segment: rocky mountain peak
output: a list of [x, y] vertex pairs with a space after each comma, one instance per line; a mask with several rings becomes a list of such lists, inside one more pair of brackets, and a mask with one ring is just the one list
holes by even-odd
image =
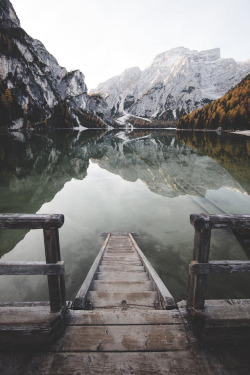
[[10, 1], [8, 0], [1, 0], [0, 5], [0, 26], [4, 28], [5, 27], [20, 27], [20, 22], [12, 5]]
[[246, 75], [250, 73], [250, 61], [238, 63], [233, 58], [221, 58], [220, 52], [220, 48], [216, 48], [202, 51], [193, 50], [183, 47], [176, 47], [157, 55], [150, 65], [144, 70], [131, 75], [135, 68], [129, 69], [124, 72], [119, 76], [114, 77], [98, 86], [94, 92], [101, 95], [106, 98], [113, 114], [119, 114], [125, 111], [136, 116], [162, 119], [167, 121], [171, 121], [186, 113], [190, 112], [197, 108], [201, 108], [205, 104], [222, 96], [230, 89], [242, 80]]

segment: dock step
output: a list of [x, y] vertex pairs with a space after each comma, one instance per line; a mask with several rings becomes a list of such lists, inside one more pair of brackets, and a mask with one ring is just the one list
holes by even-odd
[[[174, 300], [163, 283], [158, 287], [159, 281], [159, 277], [147, 260], [145, 264], [145, 259], [133, 238], [130, 234], [109, 234], [106, 239], [103, 246], [94, 263], [74, 302], [74, 309], [109, 309], [114, 308], [118, 309], [139, 308], [143, 309], [147, 308], [156, 309], [166, 308], [169, 302], [170, 309], [175, 307]], [[161, 291], [165, 292], [162, 295]]]

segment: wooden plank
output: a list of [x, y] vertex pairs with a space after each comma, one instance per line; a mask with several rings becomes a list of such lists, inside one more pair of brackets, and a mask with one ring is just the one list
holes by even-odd
[[117, 281], [113, 282], [108, 282], [100, 280], [94, 280], [92, 286], [92, 290], [98, 291], [109, 292], [107, 291], [120, 292], [126, 292], [135, 291], [133, 292], [142, 291], [150, 291], [154, 290], [152, 281], [130, 282], [132, 281], [121, 282]]
[[125, 265], [110, 266], [108, 265], [100, 265], [99, 268], [99, 272], [110, 271], [123, 271], [140, 272], [145, 272], [145, 270], [143, 266]]
[[192, 315], [198, 317], [204, 321], [205, 327], [225, 327], [229, 328], [234, 326], [250, 327], [250, 300], [237, 300], [217, 300], [213, 301], [207, 300], [205, 305], [204, 310], [199, 310], [193, 309]]
[[145, 325], [168, 324], [183, 324], [182, 319], [180, 315], [178, 310], [166, 310], [144, 309], [138, 309], [134, 308], [132, 314], [130, 310], [119, 310], [115, 309], [101, 310], [69, 310], [69, 325]]
[[142, 264], [142, 262], [140, 260], [136, 261], [114, 261], [110, 260], [106, 261], [107, 260], [102, 260], [101, 266], [102, 265], [111, 265], [109, 266], [116, 265], [130, 265], [141, 266]]
[[13, 348], [24, 349], [26, 344], [46, 344], [50, 343], [64, 331], [66, 323], [66, 310], [64, 309], [56, 313], [51, 313], [50, 306], [37, 306], [33, 307], [0, 307], [0, 351], [7, 351]]
[[39, 328], [39, 324], [43, 325], [43, 324], [52, 322], [56, 317], [60, 316], [61, 312], [53, 313], [50, 310], [50, 306], [38, 305], [36, 306], [22, 306], [14, 307], [12, 306], [0, 307], [0, 329], [4, 329], [15, 330], [17, 325], [18, 326], [24, 325], [28, 326], [35, 325]]
[[109, 233], [106, 238], [101, 249], [100, 250], [87, 275], [80, 289], [77, 294], [75, 299], [73, 303], [73, 308], [76, 309], [84, 309], [85, 307], [85, 303], [87, 294], [90, 288], [92, 282], [97, 272], [98, 267], [101, 261], [111, 234]]
[[204, 214], [196, 215], [198, 214], [194, 214], [190, 215], [190, 221], [193, 226], [198, 229], [199, 229], [203, 228], [206, 220], [208, 219], [210, 223], [210, 228], [213, 229], [229, 228], [233, 229], [250, 228], [250, 215], [208, 215]]
[[129, 330], [127, 326], [120, 325], [116, 326], [71, 326], [67, 327], [65, 334], [48, 350], [53, 351], [82, 351], [114, 352], [129, 351], [164, 351], [183, 350], [189, 347], [185, 331], [181, 325], [133, 325], [133, 329]]
[[[120, 352], [118, 356], [117, 353], [107, 353], [103, 352], [95, 353], [54, 353], [42, 354], [36, 357], [36, 362], [30, 362], [27, 367], [27, 373], [37, 375], [108, 375], [112, 374], [117, 375], [126, 375], [130, 374], [143, 375], [168, 375], [172, 374], [181, 375], [206, 375], [219, 374], [216, 368], [211, 370], [210, 363], [204, 365], [203, 361], [198, 358], [190, 350], [181, 350], [183, 351], [165, 352]], [[9, 367], [13, 364], [15, 370], [19, 365], [15, 365], [16, 361], [20, 363], [13, 355], [9, 354], [7, 360]], [[249, 371], [244, 366], [246, 375]], [[230, 374], [222, 371], [221, 370], [220, 374]], [[243, 375], [243, 371], [239, 373]]]
[[140, 257], [139, 259], [138, 255], [132, 256], [134, 257], [128, 256], [129, 257], [123, 256], [106, 256], [106, 254], [103, 258], [103, 261], [120, 262], [120, 261], [125, 262], [123, 261], [128, 262], [138, 262], [140, 261]]
[[109, 292], [93, 291], [89, 291], [88, 298], [92, 304], [93, 308], [109, 307], [115, 307], [129, 305], [149, 307], [153, 308], [155, 304], [158, 300], [158, 293], [155, 291], [151, 291], [129, 292], [130, 293], [124, 292]]
[[[194, 245], [193, 256], [193, 260], [202, 263], [208, 263], [209, 257], [210, 246], [211, 232], [211, 227], [210, 222], [207, 216], [203, 218], [203, 227], [195, 227]], [[188, 307], [192, 307], [200, 309], [204, 308], [205, 297], [207, 282], [207, 275], [196, 275], [191, 273], [189, 274], [188, 289]]]
[[[47, 275], [48, 280], [49, 294], [50, 301], [51, 311], [54, 312], [60, 311], [62, 306], [66, 306], [65, 287], [64, 279], [64, 275]], [[44, 238], [45, 254], [47, 263], [56, 263], [61, 260], [60, 251], [59, 238], [58, 229], [49, 229], [51, 230], [43, 229]]]
[[54, 264], [48, 264], [45, 262], [40, 261], [42, 262], [1, 262], [0, 265], [0, 275], [57, 275], [64, 274], [64, 262], [60, 261]]
[[198, 275], [203, 274], [224, 273], [231, 273], [229, 274], [238, 273], [249, 273], [250, 271], [250, 261], [211, 261], [208, 263], [199, 263], [195, 261], [193, 261], [190, 265], [190, 272]]
[[59, 228], [63, 225], [64, 221], [64, 215], [60, 214], [49, 214], [51, 215], [45, 214], [9, 214], [0, 214], [0, 229], [54, 229]]
[[145, 273], [122, 272], [97, 272], [96, 274], [96, 278], [97, 280], [114, 281], [121, 281], [121, 282], [130, 280], [131, 281], [148, 281], [149, 279], [147, 274]]
[[163, 282], [150, 263], [144, 255], [138, 246], [136, 242], [131, 234], [129, 234], [131, 240], [144, 266], [147, 271], [149, 276], [155, 284], [159, 292], [161, 297], [161, 301], [163, 308], [169, 309], [177, 307], [173, 297]]

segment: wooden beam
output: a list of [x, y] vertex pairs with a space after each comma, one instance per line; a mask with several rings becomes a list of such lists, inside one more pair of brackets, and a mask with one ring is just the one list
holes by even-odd
[[[205, 214], [202, 218], [202, 225], [195, 226], [194, 246], [193, 255], [193, 260], [202, 263], [208, 263], [209, 257], [210, 246], [211, 230], [210, 218]], [[207, 281], [207, 275], [202, 274], [198, 275], [191, 273], [189, 274], [188, 289], [188, 307], [200, 309], [204, 309], [205, 296]]]
[[60, 261], [54, 264], [46, 264], [46, 262], [1, 262], [0, 265], [0, 275], [60, 275], [64, 274], [64, 261]]
[[[48, 282], [49, 292], [51, 311], [56, 312], [61, 310], [62, 306], [66, 306], [65, 287], [64, 279], [64, 275], [48, 275]], [[44, 230], [44, 240], [46, 260], [47, 263], [56, 263], [61, 260], [60, 252], [59, 239], [58, 229]]]
[[164, 309], [171, 309], [176, 308], [176, 304], [173, 297], [157, 273], [152, 266], [139, 247], [131, 234], [129, 232], [129, 236], [147, 272], [149, 277], [156, 285], [158, 292], [160, 293], [162, 305]]
[[191, 262], [190, 267], [190, 272], [197, 275], [205, 275], [217, 273], [249, 273], [250, 271], [250, 261], [226, 261], [222, 260], [224, 261], [211, 261], [208, 263], [199, 263], [196, 261]]
[[64, 215], [60, 214], [0, 214], [0, 229], [52, 229], [59, 228], [63, 225], [64, 221]]
[[190, 221], [193, 226], [198, 229], [199, 229], [203, 228], [207, 221], [208, 219], [209, 221], [211, 230], [212, 229], [216, 229], [229, 228], [233, 229], [250, 228], [250, 215], [219, 215], [194, 214], [190, 215]]
[[97, 273], [98, 267], [102, 259], [108, 243], [111, 234], [109, 233], [106, 238], [101, 249], [98, 254], [89, 271], [80, 289], [77, 294], [75, 299], [73, 303], [73, 308], [82, 310], [85, 309], [86, 296], [90, 288], [91, 284], [94, 279], [95, 274]]

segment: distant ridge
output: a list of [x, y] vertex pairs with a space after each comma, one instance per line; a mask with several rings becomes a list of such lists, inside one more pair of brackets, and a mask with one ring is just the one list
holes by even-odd
[[93, 92], [101, 95], [107, 102], [113, 115], [118, 115], [126, 112], [132, 115], [143, 117], [161, 119], [165, 121], [172, 121], [222, 96], [230, 89], [241, 81], [246, 75], [250, 73], [250, 60], [242, 62], [237, 62], [231, 58], [221, 58], [219, 48], [203, 51], [190, 50], [184, 47], [178, 47], [162, 53], [158, 54], [150, 65], [143, 71], [136, 67], [125, 70], [121, 75], [111, 78], [105, 82], [100, 84]]

